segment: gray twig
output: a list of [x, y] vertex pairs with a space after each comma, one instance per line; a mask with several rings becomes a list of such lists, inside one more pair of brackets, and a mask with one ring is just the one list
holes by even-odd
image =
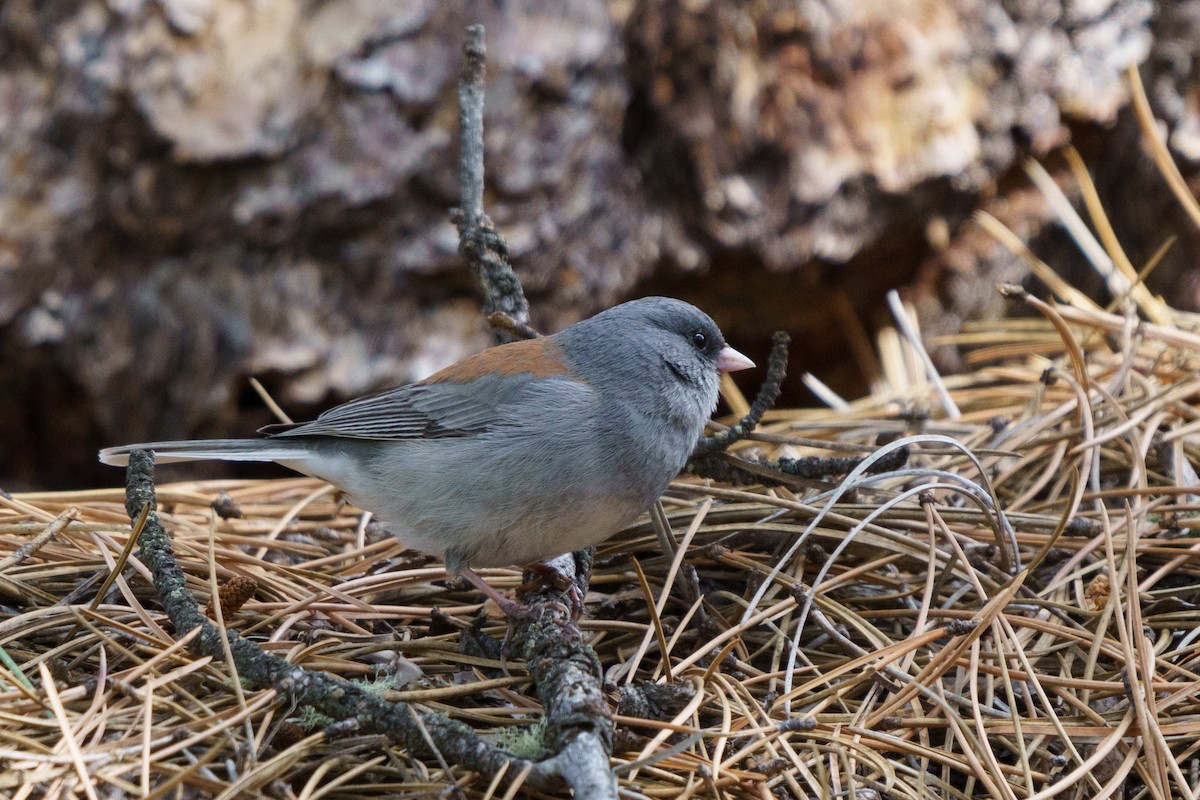
[[[484, 166], [483, 111], [486, 55], [483, 25], [476, 24], [468, 27], [459, 86], [461, 159], [460, 174], [460, 206], [451, 215], [458, 229], [460, 239], [459, 252], [477, 278], [483, 292], [485, 315], [489, 317], [499, 312], [523, 325], [529, 323], [529, 308], [521, 284], [508, 260], [507, 245], [483, 210]], [[495, 326], [494, 334], [498, 342], [515, 341], [518, 337], [508, 328]]]
[[[548, 761], [573, 790], [575, 797], [602, 800], [617, 800], [617, 783], [609, 767], [615, 723], [602, 687], [603, 668], [572, 617], [568, 605], [563, 602], [562, 589], [548, 593], [544, 585], [534, 593], [521, 595], [524, 601], [541, 609], [536, 621], [517, 626], [517, 651], [526, 661], [546, 716], [546, 745], [555, 755]], [[554, 560], [557, 569], [566, 577], [585, 593], [591, 566], [590, 552], [586, 550]]]
[[[813, 486], [815, 482], [847, 474], [862, 464], [863, 458], [838, 458], [806, 457], [797, 459], [783, 458], [777, 460], [747, 461], [725, 452], [692, 457], [685, 471], [698, 476], [736, 485], [792, 486], [797, 487]], [[911, 453], [908, 447], [902, 447], [875, 461], [867, 470], [867, 474], [880, 474], [899, 469], [905, 465]]]

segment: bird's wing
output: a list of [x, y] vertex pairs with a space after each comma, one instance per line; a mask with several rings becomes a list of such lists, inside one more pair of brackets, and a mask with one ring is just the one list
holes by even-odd
[[311, 422], [289, 425], [270, 425], [260, 431], [273, 436], [323, 436], [387, 440], [462, 438], [521, 423], [523, 403], [566, 403], [592, 393], [588, 385], [575, 379], [548, 360], [558, 354], [541, 339], [494, 348], [469, 358], [423, 381], [347, 402], [325, 412]]

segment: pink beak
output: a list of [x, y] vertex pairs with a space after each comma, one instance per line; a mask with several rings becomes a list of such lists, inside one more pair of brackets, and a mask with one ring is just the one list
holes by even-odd
[[723, 373], [728, 373], [754, 367], [754, 362], [736, 350], [727, 345], [720, 352], [716, 363], [719, 371]]

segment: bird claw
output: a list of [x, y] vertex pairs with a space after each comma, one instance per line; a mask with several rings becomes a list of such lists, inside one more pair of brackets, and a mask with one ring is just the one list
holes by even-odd
[[573, 576], [566, 574], [551, 563], [545, 562], [536, 562], [523, 567], [527, 573], [531, 573], [534, 577], [524, 582], [518, 590], [518, 594], [524, 595], [531, 594], [546, 586], [566, 594], [573, 622], [580, 618], [585, 608], [583, 591]]
[[503, 597], [495, 601], [503, 613], [510, 619], [531, 622], [539, 618], [541, 614], [541, 610], [532, 605], [522, 603]]

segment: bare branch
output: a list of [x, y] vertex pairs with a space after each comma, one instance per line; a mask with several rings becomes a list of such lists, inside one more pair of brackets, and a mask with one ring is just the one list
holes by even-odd
[[[460, 235], [459, 252], [475, 275], [483, 293], [485, 315], [489, 317], [499, 312], [523, 325], [529, 323], [529, 307], [520, 282], [508, 261], [507, 245], [483, 210], [484, 165], [483, 111], [486, 52], [483, 25], [476, 24], [468, 27], [459, 86], [461, 138], [460, 205], [451, 215]], [[494, 327], [494, 333], [498, 342], [515, 341], [518, 337], [505, 327]]]

